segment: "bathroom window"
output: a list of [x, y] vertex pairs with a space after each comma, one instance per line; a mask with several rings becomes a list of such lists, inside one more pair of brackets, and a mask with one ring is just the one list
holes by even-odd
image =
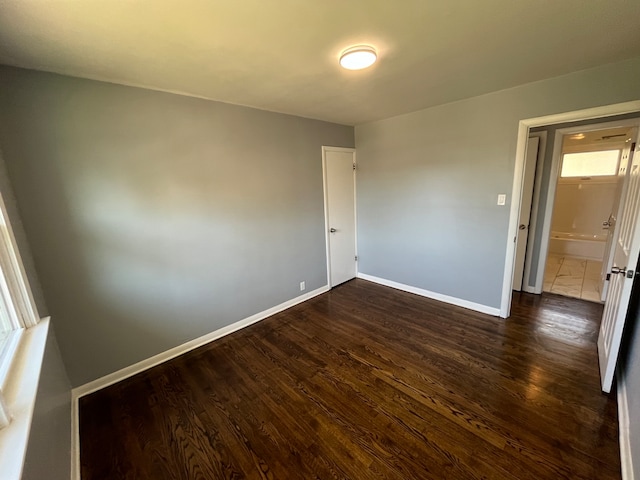
[[563, 154], [561, 177], [565, 178], [578, 177], [594, 177], [615, 176], [617, 173], [620, 154], [620, 150], [608, 150], [604, 151], [573, 153]]

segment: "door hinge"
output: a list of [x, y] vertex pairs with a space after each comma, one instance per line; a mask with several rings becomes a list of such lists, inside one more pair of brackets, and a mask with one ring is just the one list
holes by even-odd
[[358, 261], [358, 257], [357, 254], [355, 257], [355, 261]]
[[353, 170], [356, 170], [356, 163], [353, 163]]
[[606, 274], [606, 279], [605, 279], [606, 281], [610, 281], [611, 274], [609, 273]]

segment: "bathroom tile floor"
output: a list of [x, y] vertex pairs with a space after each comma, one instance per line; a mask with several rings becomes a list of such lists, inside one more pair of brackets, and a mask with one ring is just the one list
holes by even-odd
[[569, 297], [578, 298], [595, 302], [600, 302], [601, 287], [601, 276], [602, 262], [553, 254], [549, 254], [546, 264], [543, 287], [544, 291], [553, 293]]

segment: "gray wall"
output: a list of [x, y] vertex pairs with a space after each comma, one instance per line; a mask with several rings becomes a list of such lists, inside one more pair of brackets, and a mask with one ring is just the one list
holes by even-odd
[[30, 248], [22, 222], [18, 212], [18, 208], [12, 186], [9, 179], [0, 143], [0, 192], [5, 205], [14, 236], [23, 265], [35, 303], [40, 317], [44, 317], [48, 316], [48, 311], [36, 271]]
[[64, 367], [55, 336], [54, 331], [50, 328], [45, 349], [27, 450], [22, 479], [27, 480], [69, 480], [71, 473], [71, 387]]
[[[516, 141], [519, 120], [602, 105], [640, 99], [640, 57], [631, 60], [525, 85], [356, 127], [356, 141], [358, 152], [358, 214], [359, 268], [361, 272], [496, 308], [500, 306], [507, 237], [510, 197], [514, 172]], [[507, 206], [496, 206], [498, 193], [508, 193]]]
[[45, 73], [2, 67], [0, 71], [0, 141], [38, 273], [72, 385], [77, 386], [300, 295], [299, 283], [306, 280], [307, 292], [327, 284], [321, 161], [321, 145], [354, 146], [353, 128], [226, 104]]

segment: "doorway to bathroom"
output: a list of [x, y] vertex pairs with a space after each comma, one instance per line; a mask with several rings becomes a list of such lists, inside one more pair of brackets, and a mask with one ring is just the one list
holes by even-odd
[[552, 209], [551, 231], [548, 240], [548, 253], [545, 265], [543, 281], [543, 291], [594, 302], [603, 302], [606, 296], [608, 265], [611, 252], [613, 232], [633, 140], [636, 136], [636, 127], [619, 127], [608, 129], [563, 134], [555, 196]]
[[[608, 273], [607, 289], [598, 339], [598, 354], [603, 392], [610, 393], [628, 311], [637, 277], [636, 265], [640, 265], [640, 141], [640, 101], [635, 101], [554, 115], [521, 120], [519, 124], [513, 192], [514, 201], [510, 213], [509, 234], [501, 310], [501, 316], [505, 318], [509, 316], [516, 271], [517, 252], [520, 236], [516, 233], [523, 228], [529, 230], [526, 240], [526, 265], [520, 289], [541, 295], [552, 229], [553, 211], [560, 175], [571, 178], [578, 184], [588, 177], [607, 176], [597, 172], [586, 175], [582, 172], [569, 175], [569, 170], [587, 162], [578, 162], [574, 156], [572, 168], [567, 167], [573, 159], [564, 156], [569, 152], [563, 148], [566, 135], [575, 135], [577, 140], [590, 132], [627, 127], [632, 127], [633, 140], [619, 154], [617, 175], [623, 187], [618, 208], [613, 207], [605, 229], [612, 240], [611, 255], [603, 255], [603, 270]], [[546, 133], [547, 145], [539, 155], [528, 155], [532, 135]], [[522, 223], [525, 196], [533, 195], [530, 224]], [[553, 297], [548, 294], [540, 299], [529, 297], [529, 301], [542, 306]], [[532, 171], [535, 176], [533, 193], [525, 189]], [[528, 167], [529, 158], [536, 163], [536, 169]], [[595, 304], [581, 299], [575, 301]], [[561, 171], [566, 160], [565, 172]]]
[[[523, 249], [522, 257], [515, 257], [513, 289], [539, 294], [545, 291], [596, 302], [604, 301], [607, 287], [606, 273], [610, 271], [610, 244], [615, 228], [614, 223], [619, 207], [625, 175], [620, 175], [620, 166], [628, 163], [631, 148], [640, 125], [640, 112], [620, 116], [530, 128], [524, 172], [519, 228], [526, 229], [525, 245], [521, 245], [521, 231], [516, 237], [516, 249]], [[539, 145], [537, 155], [529, 154], [530, 144]], [[524, 188], [529, 181], [534, 187], [527, 193]], [[529, 208], [524, 200], [525, 195], [532, 199]], [[519, 285], [515, 278], [517, 274], [522, 280]], [[536, 166], [527, 166], [531, 159]], [[518, 261], [522, 262], [518, 273]]]

